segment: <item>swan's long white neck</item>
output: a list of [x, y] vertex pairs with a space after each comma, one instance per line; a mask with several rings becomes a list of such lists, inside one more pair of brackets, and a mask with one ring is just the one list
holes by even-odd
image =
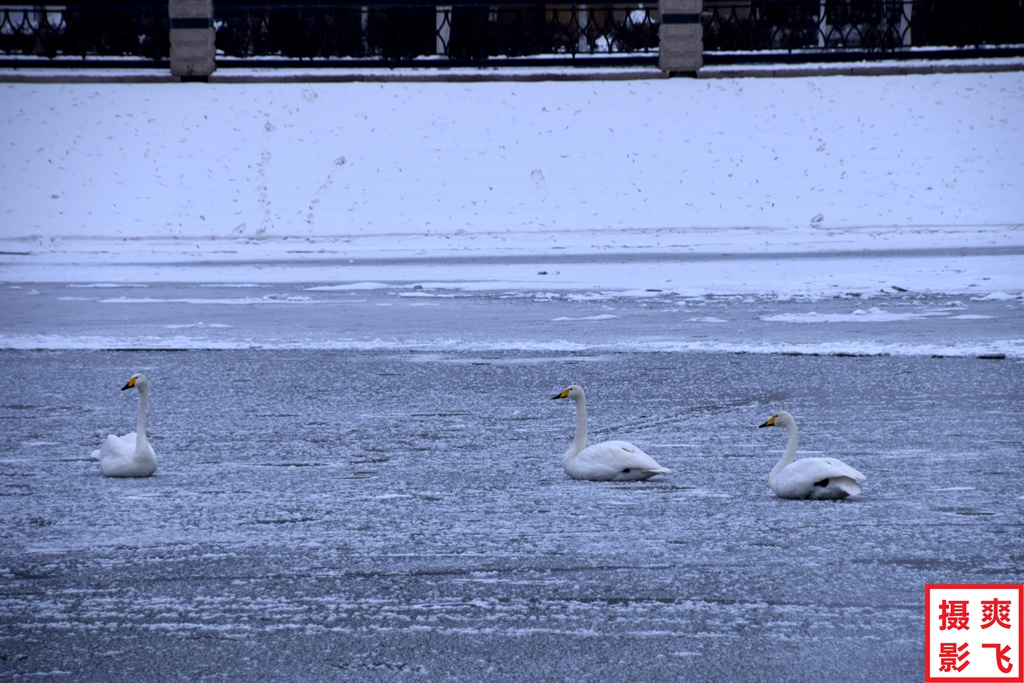
[[563, 466], [567, 465], [573, 458], [586, 448], [587, 442], [587, 418], [585, 398], [576, 399], [576, 407], [577, 419], [575, 433], [573, 441], [570, 447], [563, 457]]
[[799, 440], [797, 427], [794, 421], [785, 425], [788, 435], [787, 445], [784, 454], [771, 471], [769, 477], [769, 482], [773, 481], [780, 472], [794, 461]]
[[147, 448], [148, 444], [146, 434], [146, 417], [148, 398], [148, 384], [144, 383], [136, 384], [139, 394], [139, 411], [137, 420], [136, 437], [136, 453], [144, 452]]

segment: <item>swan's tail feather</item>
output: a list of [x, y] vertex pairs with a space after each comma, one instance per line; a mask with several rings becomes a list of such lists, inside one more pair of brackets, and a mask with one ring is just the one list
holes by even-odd
[[853, 477], [835, 476], [815, 482], [807, 498], [820, 501], [837, 501], [860, 495], [860, 485]]
[[101, 451], [100, 449], [96, 449], [91, 452], [90, 457], [95, 460], [100, 460], [101, 458]]
[[835, 478], [836, 485], [840, 488], [847, 492], [848, 496], [855, 496], [861, 494], [861, 488], [857, 481], [851, 478], [843, 477]]
[[636, 467], [630, 468], [632, 471], [641, 473], [647, 476], [652, 476], [670, 473], [671, 469], [655, 464], [656, 465], [645, 467]]
[[625, 469], [614, 478], [615, 481], [642, 481], [661, 474], [669, 473], [672, 470], [658, 466], [656, 467], [645, 467], [641, 468], [637, 467], [629, 468]]

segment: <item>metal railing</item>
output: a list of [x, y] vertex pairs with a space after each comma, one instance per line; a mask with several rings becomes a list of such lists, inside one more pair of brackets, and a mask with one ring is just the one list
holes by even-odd
[[705, 0], [702, 18], [705, 55], [716, 52], [807, 51], [849, 55], [853, 53], [883, 53], [887, 56], [914, 56], [913, 52], [931, 48], [978, 51], [986, 47], [1015, 46], [1018, 53], [1024, 44], [1024, 0], [787, 0], [783, 2], [776, 0]]
[[233, 57], [279, 57], [290, 58], [404, 63], [419, 60], [442, 60], [451, 64], [523, 57], [597, 58], [646, 53], [650, 61], [656, 60], [658, 40], [656, 7], [617, 3], [548, 6], [541, 4], [508, 3], [497, 5], [462, 2], [440, 6], [431, 4], [375, 4], [358, 6], [316, 5], [272, 9], [218, 5], [216, 46], [221, 54]]
[[[611, 1], [550, 5], [518, 1], [483, 5], [477, 0], [451, 0], [445, 5], [428, 4], [422, 0], [364, 0], [359, 5], [330, 2], [259, 3], [224, 0], [215, 3], [215, 23], [218, 66], [237, 66], [240, 60], [259, 58], [263, 67], [298, 59], [317, 66], [348, 65], [457, 64], [491, 62], [502, 64], [582, 61], [589, 63], [652, 64], [657, 60], [659, 16], [656, 3]], [[167, 6], [165, 2], [148, 4], [0, 6], [0, 55], [56, 57], [102, 57], [125, 56], [165, 61], [169, 53]]]
[[0, 55], [38, 56], [50, 58], [65, 57], [132, 57], [144, 61], [166, 60], [169, 53], [169, 21], [166, 1], [160, 2], [137, 0], [131, 3], [36, 4], [0, 5]]
[[[549, 4], [519, 0], [446, 0], [363, 0], [359, 3], [214, 0], [218, 67], [248, 65], [257, 57], [263, 66], [294, 65], [296, 59], [315, 66], [583, 64], [655, 64], [658, 57], [660, 16], [656, 0], [636, 1], [610, 0], [580, 4]], [[1024, 55], [1024, 0], [704, 0], [701, 17], [705, 63], [746, 62], [786, 57], [807, 61], [872, 57], [914, 57], [931, 48], [958, 55], [1000, 54]], [[59, 4], [0, 4], [0, 65], [66, 64], [167, 67], [169, 51], [167, 0], [135, 0], [128, 2], [91, 2]]]
[[493, 5], [462, 1], [446, 5], [410, 3], [399, 5], [381, 3], [357, 6], [332, 4], [265, 7], [219, 4], [216, 13], [216, 44], [219, 53], [231, 57], [273, 57], [315, 59], [373, 60], [394, 63], [427, 58], [456, 62], [543, 56], [583, 58], [646, 53], [653, 61], [658, 51], [658, 19], [656, 5], [641, 6], [616, 2], [557, 5], [510, 3]]

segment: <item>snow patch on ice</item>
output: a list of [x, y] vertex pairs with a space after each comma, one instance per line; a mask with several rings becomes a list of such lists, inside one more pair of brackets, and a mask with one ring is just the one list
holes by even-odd
[[553, 318], [552, 321], [557, 322], [584, 321], [601, 321], [619, 318], [619, 316], [611, 314], [597, 314], [597, 315], [578, 317], [569, 317], [565, 316]]
[[1014, 301], [1024, 299], [1024, 294], [1019, 293], [1015, 294], [999, 291], [991, 292], [984, 295], [970, 298], [971, 300], [978, 301]]
[[340, 291], [363, 290], [374, 290], [389, 289], [394, 286], [379, 282], [356, 282], [336, 285], [326, 285], [307, 287], [305, 291]]
[[225, 283], [221, 284], [200, 284], [199, 287], [214, 288], [265, 288], [271, 286], [266, 284], [246, 283]]
[[195, 329], [199, 328], [228, 329], [233, 327], [232, 325], [216, 323], [211, 323], [195, 322], [197, 323], [181, 324], [170, 324], [163, 326], [167, 329]]
[[135, 283], [69, 283], [66, 287], [71, 288], [87, 289], [90, 288], [146, 288], [150, 285]]
[[891, 322], [911, 320], [945, 314], [940, 312], [930, 313], [915, 313], [911, 312], [895, 313], [875, 307], [868, 309], [858, 309], [848, 314], [838, 313], [819, 314], [815, 312], [790, 314], [782, 314], [762, 316], [761, 319], [768, 322], [807, 323]]
[[251, 305], [274, 304], [314, 304], [319, 302], [309, 297], [286, 295], [268, 295], [261, 298], [215, 299], [194, 299], [190, 298], [174, 299], [148, 298], [136, 298], [120, 297], [104, 299], [99, 299], [100, 303], [111, 304], [149, 304], [172, 303], [182, 303], [198, 305]]
[[604, 342], [578, 342], [561, 339], [540, 341], [511, 339], [488, 341], [458, 338], [427, 339], [395, 338], [353, 339], [246, 339], [225, 337], [154, 336], [150, 335], [108, 337], [84, 335], [27, 334], [23, 335], [0, 335], [0, 349], [33, 350], [120, 350], [143, 349], [186, 350], [230, 350], [234, 349], [301, 350], [415, 351], [431, 353], [503, 353], [507, 352], [572, 354], [588, 353], [726, 353], [772, 355], [840, 355], [844, 356], [951, 357], [1002, 356], [1006, 358], [1024, 359], [1024, 338], [980, 343], [938, 343], [847, 341], [798, 344], [771, 342], [740, 343], [716, 340], [615, 340]]

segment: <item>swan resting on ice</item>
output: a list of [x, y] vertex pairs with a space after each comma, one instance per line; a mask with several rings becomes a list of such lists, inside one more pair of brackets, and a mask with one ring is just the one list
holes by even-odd
[[835, 500], [858, 495], [861, 491], [859, 483], [867, 479], [864, 474], [836, 459], [817, 457], [794, 460], [798, 443], [798, 431], [794, 418], [788, 412], [779, 411], [759, 427], [784, 427], [788, 434], [787, 447], [782, 457], [769, 474], [768, 482], [771, 489], [777, 496], [784, 498], [824, 500]]
[[92, 452], [92, 458], [98, 460], [103, 475], [109, 477], [147, 477], [153, 474], [158, 467], [155, 454], [146, 437], [146, 411], [148, 399], [148, 379], [143, 373], [133, 374], [121, 391], [136, 388], [139, 393], [139, 411], [136, 431], [122, 436], [108, 435], [99, 449]]
[[628, 481], [645, 480], [658, 474], [670, 472], [636, 446], [626, 441], [609, 441], [587, 446], [587, 420], [585, 395], [581, 386], [571, 385], [555, 396], [551, 400], [570, 398], [576, 402], [577, 420], [575, 435], [571, 445], [563, 457], [562, 464], [565, 471], [571, 478], [596, 481]]

